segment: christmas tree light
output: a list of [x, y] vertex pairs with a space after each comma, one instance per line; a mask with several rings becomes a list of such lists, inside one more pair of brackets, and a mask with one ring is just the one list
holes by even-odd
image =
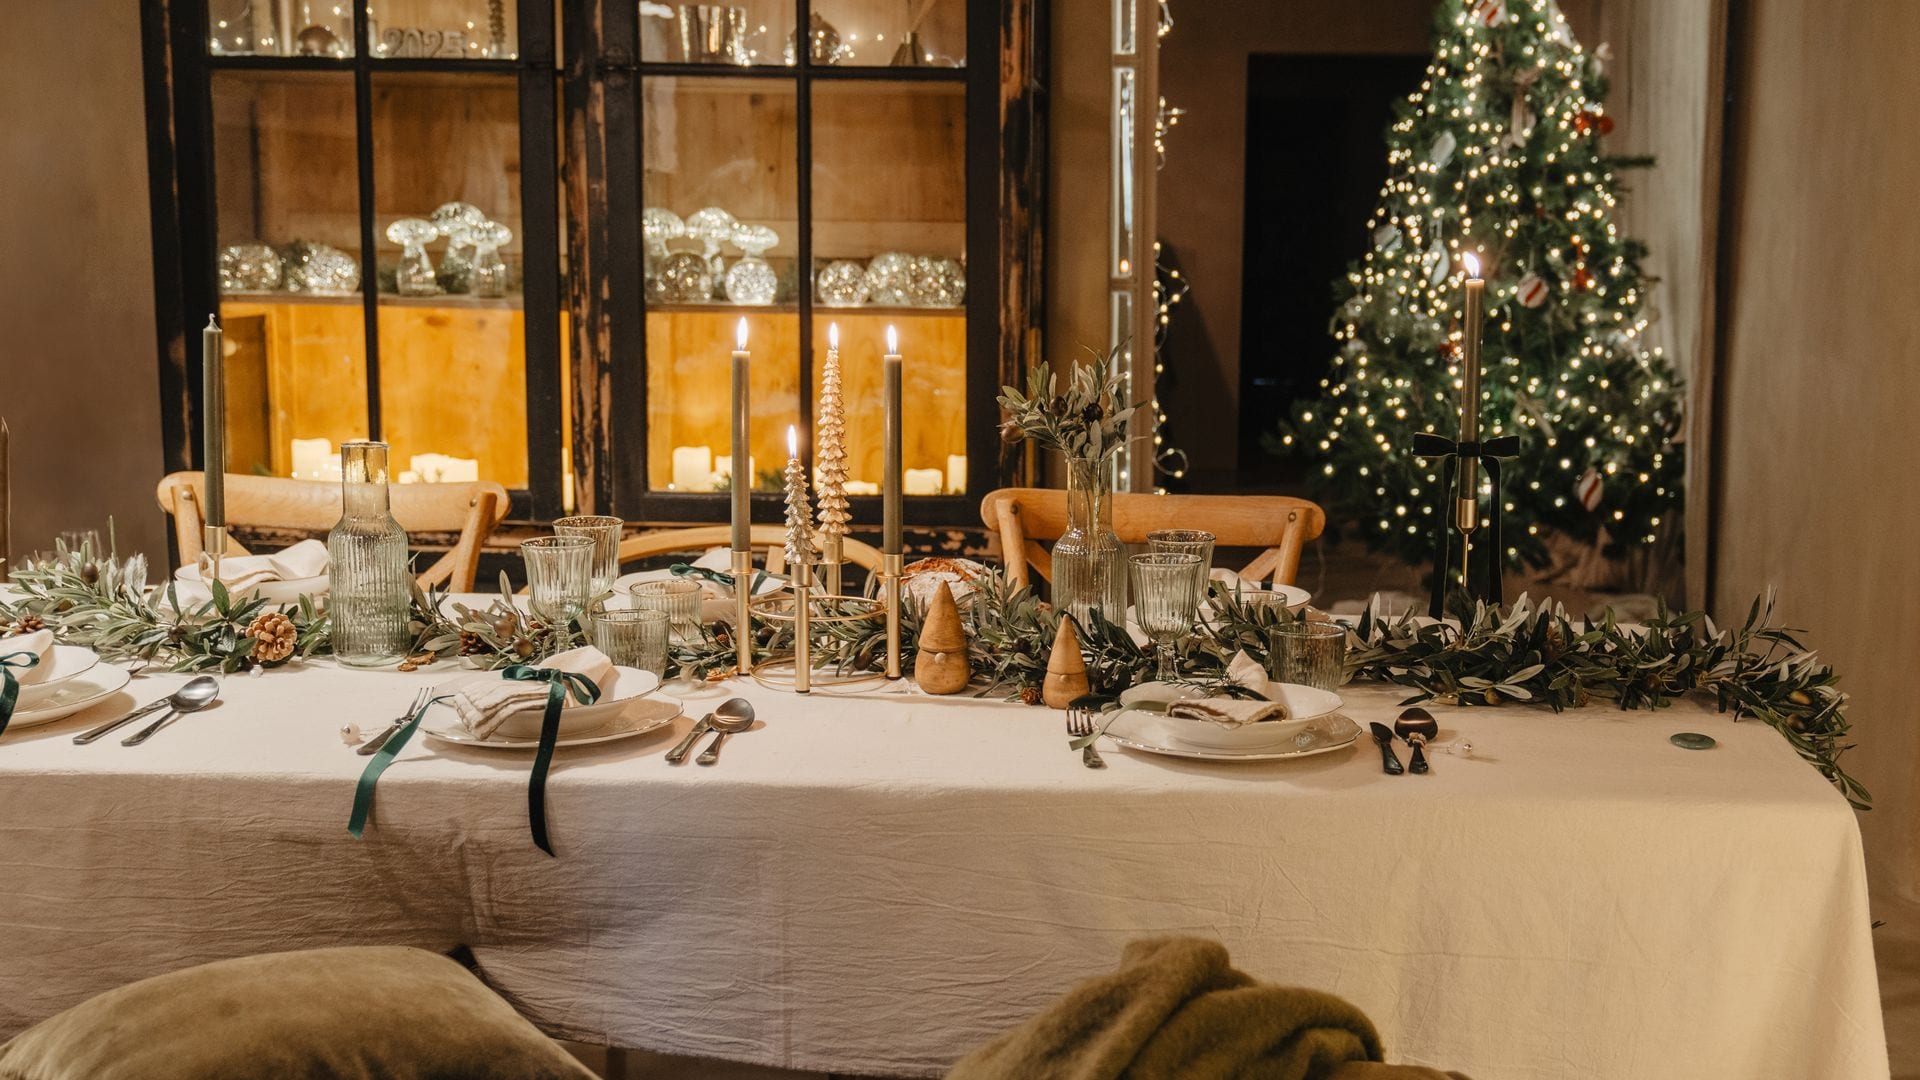
[[1434, 56], [1418, 89], [1400, 105], [1387, 135], [1389, 175], [1368, 228], [1373, 247], [1339, 284], [1332, 333], [1339, 347], [1319, 398], [1281, 425], [1280, 444], [1317, 462], [1321, 497], [1371, 546], [1418, 564], [1431, 549], [1437, 471], [1410, 452], [1413, 432], [1455, 435], [1459, 424], [1463, 253], [1478, 253], [1488, 278], [1481, 411], [1486, 437], [1518, 434], [1522, 448], [1501, 503], [1507, 525], [1504, 556], [1510, 564], [1546, 565], [1549, 531], [1589, 542], [1604, 537], [1609, 556], [1657, 539], [1683, 499], [1680, 382], [1660, 350], [1647, 347], [1642, 244], [1621, 235], [1613, 219], [1619, 162], [1602, 154], [1601, 139], [1614, 125], [1602, 107], [1606, 89], [1601, 58], [1578, 45], [1553, 0], [1444, 0], [1437, 20]]

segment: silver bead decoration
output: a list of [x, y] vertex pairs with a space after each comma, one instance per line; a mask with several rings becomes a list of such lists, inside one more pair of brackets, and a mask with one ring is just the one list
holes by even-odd
[[702, 255], [691, 252], [678, 252], [669, 256], [662, 262], [658, 277], [660, 299], [677, 303], [704, 303], [713, 299], [714, 277], [707, 261]]

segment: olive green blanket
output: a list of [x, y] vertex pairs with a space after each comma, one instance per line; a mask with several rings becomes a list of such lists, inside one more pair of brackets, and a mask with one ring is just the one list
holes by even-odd
[[947, 1080], [1439, 1080], [1454, 1075], [1420, 1067], [1384, 1065], [1381, 1043], [1371, 1023], [1357, 1008], [1337, 997], [1317, 991], [1263, 984], [1233, 968], [1221, 944], [1190, 937], [1137, 940], [1125, 949], [1118, 971], [1079, 983], [1050, 1008], [960, 1061]]

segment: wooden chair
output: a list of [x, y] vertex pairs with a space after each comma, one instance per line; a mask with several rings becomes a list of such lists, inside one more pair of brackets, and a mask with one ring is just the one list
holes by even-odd
[[[1158, 530], [1200, 528], [1216, 534], [1218, 547], [1266, 548], [1238, 574], [1252, 581], [1270, 577], [1277, 584], [1294, 584], [1304, 543], [1320, 536], [1326, 523], [1323, 509], [1309, 500], [1283, 496], [1160, 495], [1120, 493], [1112, 496], [1114, 531], [1124, 543], [1145, 544], [1148, 533]], [[1016, 587], [1030, 585], [1029, 565], [1044, 579], [1051, 581], [1050, 555], [1035, 541], [1057, 540], [1067, 527], [1066, 491], [1058, 489], [1004, 488], [988, 493], [981, 505], [982, 522], [999, 537], [1010, 583]]]
[[[416, 577], [423, 588], [444, 583], [453, 592], [473, 592], [481, 548], [509, 511], [508, 491], [497, 482], [395, 484], [390, 488], [393, 515], [411, 535], [444, 534], [453, 540], [453, 548]], [[333, 482], [228, 474], [224, 480], [228, 526], [303, 534], [325, 533], [340, 519], [342, 508], [340, 484]], [[173, 518], [180, 559], [185, 563], [197, 562], [202, 554], [204, 478], [200, 471], [168, 474], [158, 485], [157, 496], [161, 508]], [[245, 555], [247, 550], [229, 537], [226, 555]]]
[[[617, 557], [622, 564], [646, 557], [685, 552], [700, 552], [710, 548], [730, 545], [731, 538], [730, 525], [716, 525], [661, 530], [624, 538]], [[754, 548], [768, 548], [763, 567], [769, 573], [783, 573], [784, 567], [785, 526], [766, 524], [752, 526], [750, 538]], [[848, 563], [864, 568], [871, 574], [877, 574], [882, 564], [881, 553], [869, 544], [846, 537], [843, 541], [843, 556]]]

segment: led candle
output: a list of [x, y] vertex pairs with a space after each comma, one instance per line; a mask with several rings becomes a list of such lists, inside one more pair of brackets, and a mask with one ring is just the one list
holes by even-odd
[[[736, 349], [732, 355], [732, 413], [731, 460], [736, 463], [751, 463], [751, 453], [749, 443], [750, 423], [749, 356], [747, 348], [748, 324], [743, 316], [737, 324]], [[736, 469], [730, 483], [731, 497], [731, 550], [738, 552], [751, 551], [751, 526], [750, 493], [753, 479], [749, 470]]]
[[902, 504], [904, 480], [902, 466], [901, 357], [898, 351], [897, 330], [890, 324], [887, 328], [887, 352], [884, 357], [884, 445], [882, 486], [883, 496], [883, 554], [902, 554]]

